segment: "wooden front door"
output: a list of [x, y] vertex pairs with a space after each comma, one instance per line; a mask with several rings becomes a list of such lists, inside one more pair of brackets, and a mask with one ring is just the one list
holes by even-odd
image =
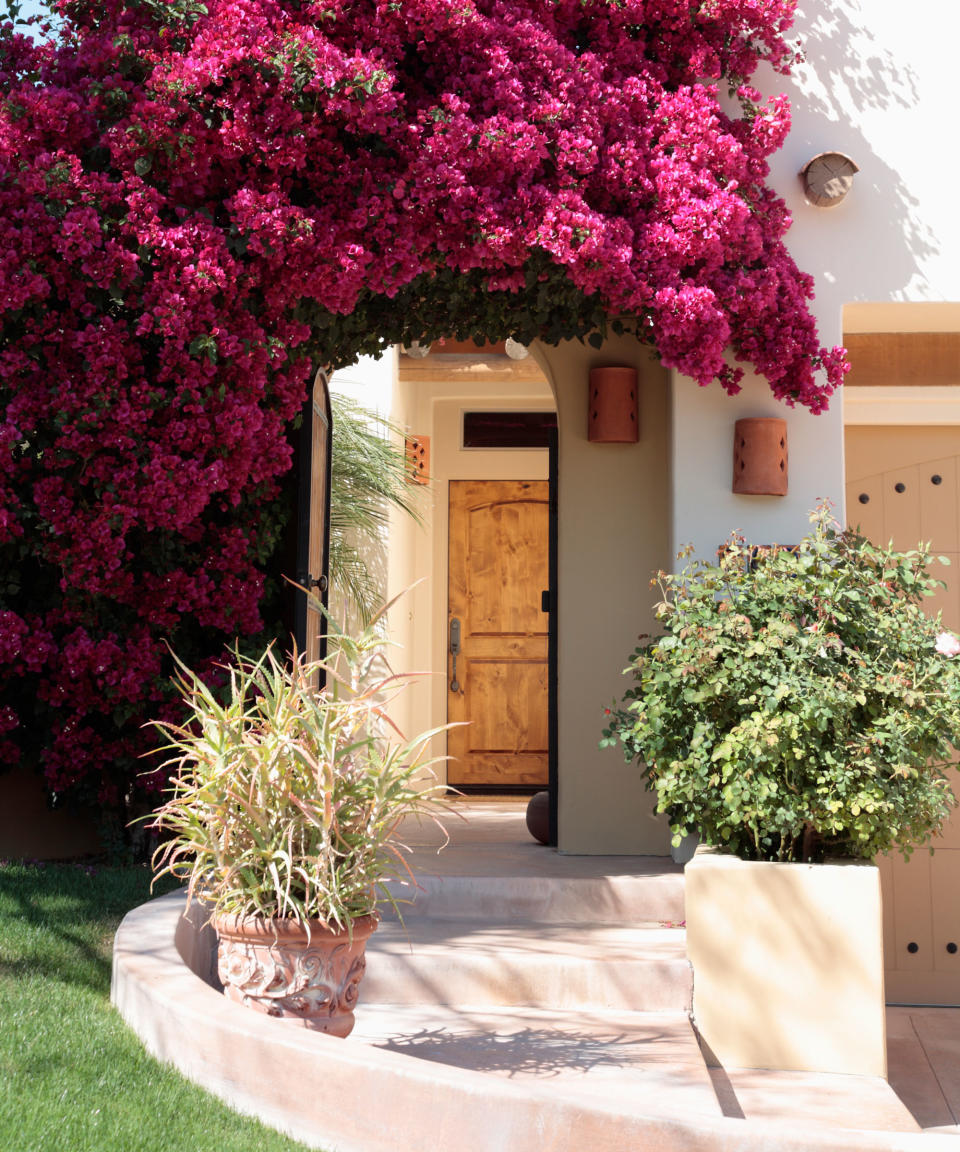
[[[949, 427], [852, 427], [845, 431], [847, 520], [880, 547], [890, 542], [899, 550], [910, 550], [921, 540], [931, 542], [933, 554], [949, 557], [950, 567], [932, 564], [930, 572], [947, 585], [926, 604], [932, 614], [942, 610], [944, 627], [960, 632], [960, 430]], [[896, 852], [878, 858], [883, 892], [886, 999], [892, 1003], [960, 1004], [960, 810], [955, 810], [930, 854], [926, 848], [917, 849], [908, 863]]]
[[[449, 720], [467, 722], [448, 733], [448, 782], [455, 787], [547, 787], [548, 771], [548, 616], [542, 609], [542, 594], [548, 587], [548, 483], [544, 481], [451, 481], [449, 492], [449, 592], [447, 678]], [[454, 670], [450, 638], [456, 631], [459, 620], [460, 649]]]

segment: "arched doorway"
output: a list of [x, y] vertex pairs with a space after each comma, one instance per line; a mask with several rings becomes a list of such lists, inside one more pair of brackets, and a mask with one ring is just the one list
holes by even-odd
[[[556, 411], [558, 420], [556, 569], [554, 608], [557, 640], [556, 780], [559, 791], [558, 835], [560, 851], [593, 854], [668, 854], [670, 839], [665, 820], [657, 816], [638, 767], [624, 763], [618, 750], [598, 749], [604, 707], [626, 687], [621, 673], [639, 633], [654, 630], [650, 577], [673, 559], [670, 386], [668, 374], [634, 337], [613, 337], [599, 349], [574, 341], [555, 347], [533, 348], [533, 361], [519, 378], [495, 378], [488, 366], [424, 357], [406, 362], [397, 354], [382, 393], [385, 410], [421, 444], [429, 444], [431, 478], [425, 528], [401, 522], [392, 526], [388, 559], [388, 593], [410, 589], [391, 613], [390, 626], [398, 669], [430, 672], [394, 717], [405, 733], [424, 731], [446, 723], [452, 669], [449, 626], [450, 482], [460, 480], [547, 480], [549, 471], [546, 451], [533, 456], [521, 450], [475, 451], [462, 445], [463, 411], [473, 408]], [[593, 444], [587, 440], [587, 387], [590, 367], [608, 364], [635, 365], [640, 378], [640, 441], [635, 444]], [[432, 752], [440, 758], [448, 753], [445, 734], [433, 739]]]
[[549, 589], [548, 426], [556, 423], [556, 405], [550, 386], [534, 358], [510, 359], [501, 348], [441, 346], [426, 356], [398, 356], [393, 418], [400, 418], [418, 444], [429, 446], [426, 527], [400, 522], [391, 536], [390, 567], [393, 591], [418, 583], [407, 597], [411, 607], [392, 616], [391, 632], [403, 647], [408, 666], [431, 671], [408, 723], [412, 731], [452, 721], [466, 725], [435, 741], [435, 753], [452, 757], [442, 768], [449, 784], [471, 795], [524, 797], [548, 785], [550, 776], [549, 687], [550, 611], [542, 596]]

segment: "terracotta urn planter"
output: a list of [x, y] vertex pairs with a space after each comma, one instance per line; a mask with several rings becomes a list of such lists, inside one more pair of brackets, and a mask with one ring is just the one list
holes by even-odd
[[228, 998], [271, 1016], [293, 1021], [314, 1030], [345, 1038], [354, 1029], [354, 1008], [359, 998], [359, 986], [365, 971], [365, 949], [367, 940], [380, 921], [376, 914], [360, 918], [352, 925], [352, 933], [332, 931], [319, 921], [309, 921], [309, 937], [306, 926], [293, 921], [219, 916], [213, 921], [218, 937], [218, 974]]

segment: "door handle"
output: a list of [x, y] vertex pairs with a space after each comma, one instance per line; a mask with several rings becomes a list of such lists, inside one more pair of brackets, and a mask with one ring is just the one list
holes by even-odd
[[452, 678], [450, 684], [450, 690], [454, 692], [460, 692], [461, 686], [457, 677], [457, 658], [461, 651], [461, 622], [459, 618], [453, 617], [450, 623], [450, 636], [449, 645], [452, 658]]

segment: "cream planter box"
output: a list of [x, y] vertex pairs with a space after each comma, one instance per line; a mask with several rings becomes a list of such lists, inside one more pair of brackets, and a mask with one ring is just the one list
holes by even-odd
[[721, 1066], [886, 1076], [885, 1019], [880, 881], [875, 865], [857, 861], [823, 864], [748, 862], [702, 847], [685, 867], [685, 885], [688, 953], [694, 972], [694, 1019], [702, 1037]]

